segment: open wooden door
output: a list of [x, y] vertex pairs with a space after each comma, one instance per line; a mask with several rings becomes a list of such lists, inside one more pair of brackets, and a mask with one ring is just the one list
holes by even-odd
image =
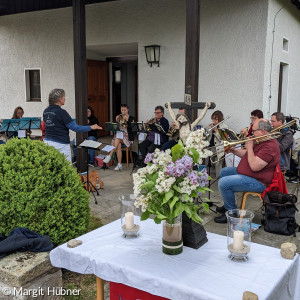
[[[104, 128], [104, 123], [109, 121], [109, 82], [108, 67], [108, 63], [104, 61], [87, 60], [87, 85], [88, 101], [88, 105], [92, 107], [95, 113], [95, 115], [98, 119], [100, 123], [100, 126]], [[104, 136], [110, 133], [104, 130], [99, 131], [99, 136]]]

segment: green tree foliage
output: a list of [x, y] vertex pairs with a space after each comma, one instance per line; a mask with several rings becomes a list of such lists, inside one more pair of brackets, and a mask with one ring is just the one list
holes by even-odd
[[0, 234], [8, 235], [13, 228], [20, 227], [25, 227], [42, 235], [48, 235], [53, 243], [53, 244], [58, 245], [78, 236], [85, 233], [87, 230], [90, 212], [89, 207], [89, 194], [83, 187], [75, 170], [60, 152], [40, 141], [36, 141], [28, 139], [12, 139], [5, 145], [0, 145]]

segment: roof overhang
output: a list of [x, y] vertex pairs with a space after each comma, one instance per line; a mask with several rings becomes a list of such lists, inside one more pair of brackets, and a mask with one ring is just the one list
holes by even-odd
[[[68, 7], [72, 7], [72, 0], [0, 0], [0, 16], [15, 14], [30, 12], [37, 11], [55, 9]], [[85, 4], [91, 4], [105, 2], [116, 1], [118, 0], [85, 0]]]

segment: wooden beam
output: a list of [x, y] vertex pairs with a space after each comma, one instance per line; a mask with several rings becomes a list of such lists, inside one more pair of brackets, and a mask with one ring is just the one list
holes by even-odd
[[[86, 40], [85, 17], [85, 0], [73, 0], [73, 28], [74, 50], [74, 62], [75, 84], [75, 100], [76, 118], [76, 122], [81, 125], [87, 125], [87, 81], [86, 58]], [[86, 156], [82, 149], [77, 149], [77, 168], [78, 172], [82, 172], [86, 171]], [[87, 138], [87, 133], [76, 133], [76, 141], [77, 145]]]
[[[185, 78], [185, 94], [191, 95], [191, 102], [198, 102], [198, 93], [199, 71], [199, 52], [200, 30], [200, 0], [186, 0], [186, 55]], [[192, 114], [188, 116], [193, 120], [197, 118], [197, 110], [194, 110]]]

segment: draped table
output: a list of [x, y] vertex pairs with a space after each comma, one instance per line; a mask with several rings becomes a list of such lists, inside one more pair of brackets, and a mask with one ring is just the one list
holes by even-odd
[[208, 242], [197, 250], [185, 247], [182, 254], [174, 256], [169, 256], [162, 253], [162, 228], [152, 220], [142, 221], [141, 226], [140, 237], [132, 239], [127, 239], [122, 236], [121, 223], [119, 219], [115, 221], [77, 238], [84, 243], [76, 248], [68, 248], [66, 244], [61, 245], [50, 252], [50, 259], [53, 266], [67, 269], [71, 271], [83, 274], [93, 274], [97, 276], [97, 287], [98, 299], [103, 299], [102, 279], [108, 281], [123, 284], [159, 296], [175, 300], [194, 299], [242, 299], [243, 291], [250, 291], [256, 293], [260, 299], [300, 299], [300, 262], [298, 253], [292, 260], [282, 258], [279, 249], [252, 243], [248, 262], [232, 261], [228, 258], [227, 237], [208, 232]]

